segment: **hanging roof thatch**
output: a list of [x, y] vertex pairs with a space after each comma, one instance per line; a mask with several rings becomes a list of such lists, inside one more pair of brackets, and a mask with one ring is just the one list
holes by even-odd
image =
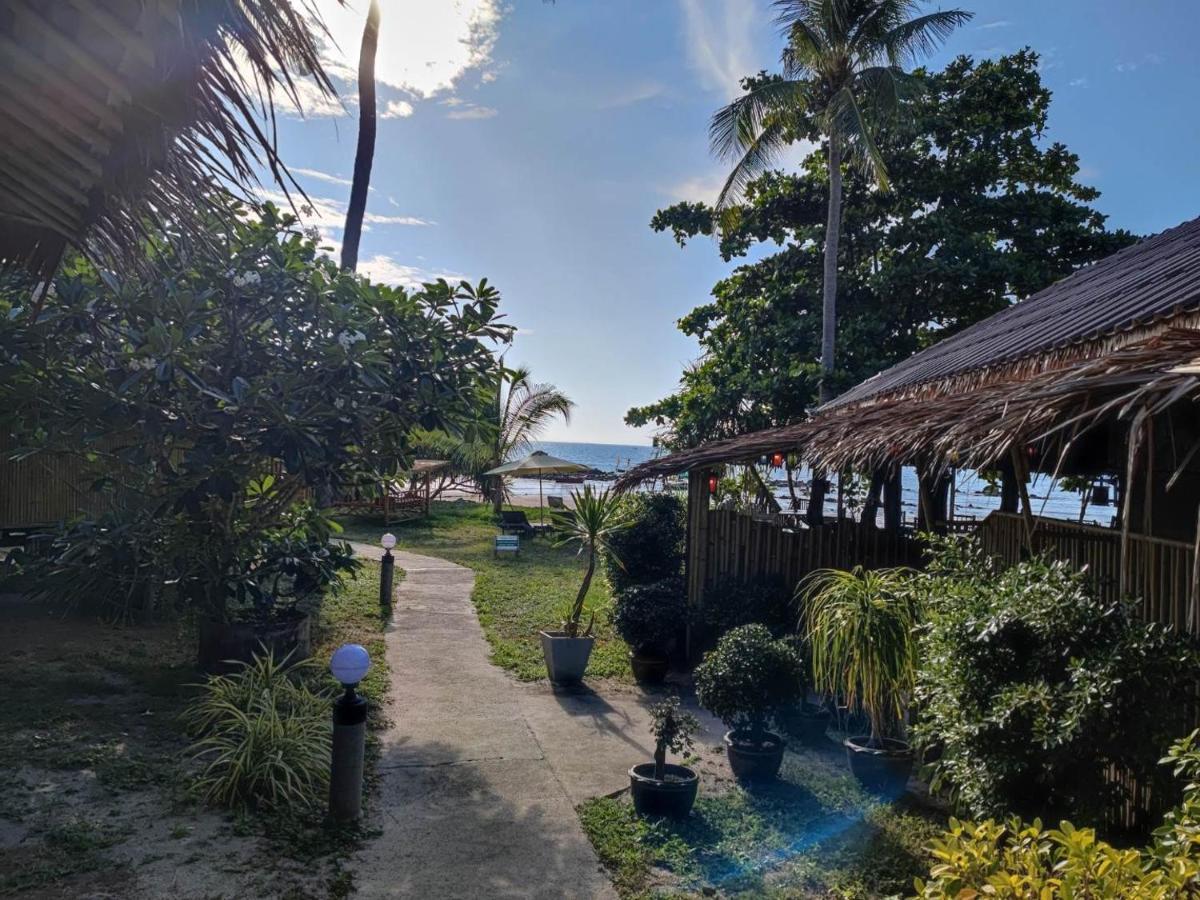
[[801, 423], [716, 441], [635, 467], [618, 482], [619, 487], [693, 468], [756, 460], [777, 451], [796, 453], [817, 466], [870, 468], [894, 462], [982, 466], [998, 460], [1014, 442], [1038, 442], [1062, 458], [1078, 438], [1097, 423], [1159, 412], [1180, 400], [1200, 397], [1200, 218], [1130, 247], [860, 384]]
[[257, 165], [266, 165], [281, 184], [286, 176], [275, 150], [272, 96], [282, 92], [299, 105], [294, 73], [307, 73], [322, 92], [333, 92], [319, 60], [314, 11], [294, 0], [152, 0], [0, 0], [0, 264], [44, 272], [54, 268], [67, 245], [84, 246], [98, 256], [119, 259], [131, 256], [148, 216], [187, 221], [191, 212], [204, 204], [214, 181], [244, 185], [252, 182]]

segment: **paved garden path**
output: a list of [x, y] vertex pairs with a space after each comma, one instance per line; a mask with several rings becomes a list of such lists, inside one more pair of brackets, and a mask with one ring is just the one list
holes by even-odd
[[[616, 896], [578, 823], [574, 807], [597, 783], [597, 776], [580, 776], [578, 768], [606, 770], [602, 793], [620, 788], [630, 763], [646, 756], [646, 747], [630, 744], [623, 731], [634, 719], [602, 701], [575, 723], [549, 688], [521, 685], [488, 662], [489, 649], [470, 600], [474, 579], [472, 570], [432, 557], [396, 551], [397, 564], [407, 573], [397, 588], [393, 620], [386, 639], [391, 678], [388, 715], [392, 723], [382, 737], [381, 779], [373, 804], [372, 823], [381, 829], [351, 865], [359, 896], [430, 898], [611, 898]], [[623, 746], [616, 761], [593, 756], [603, 751], [577, 743], [578, 734], [599, 734], [602, 744]], [[379, 558], [379, 549], [356, 544], [361, 555]], [[548, 747], [543, 738], [548, 728], [555, 734]], [[645, 732], [644, 712], [638, 730]]]

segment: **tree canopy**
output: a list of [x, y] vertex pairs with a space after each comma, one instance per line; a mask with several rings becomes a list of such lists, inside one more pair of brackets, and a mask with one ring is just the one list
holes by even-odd
[[[990, 61], [959, 57], [941, 72], [916, 72], [923, 89], [906, 98], [895, 121], [880, 131], [877, 141], [891, 179], [891, 191], [881, 192], [860, 170], [846, 170], [843, 237], [839, 250], [839, 352], [835, 383], [839, 391], [1135, 240], [1133, 234], [1106, 228], [1106, 217], [1092, 206], [1100, 192], [1080, 181], [1079, 158], [1063, 144], [1046, 140], [1051, 94], [1039, 78], [1037, 53], [1028, 49]], [[682, 317], [678, 328], [699, 340], [703, 355], [683, 373], [677, 393], [626, 413], [629, 425], [660, 425], [662, 442], [677, 447], [796, 421], [816, 402], [819, 374], [822, 266], [827, 185], [826, 146], [821, 145], [796, 173], [769, 172], [748, 184], [745, 201], [722, 216], [717, 248], [726, 261], [746, 256], [756, 245], [772, 241], [782, 249], [756, 261], [744, 263], [714, 286], [711, 300]], [[678, 243], [716, 233], [714, 208], [686, 201], [657, 212], [650, 224], [655, 231], [670, 231]], [[793, 139], [816, 139], [818, 123], [799, 122]]]

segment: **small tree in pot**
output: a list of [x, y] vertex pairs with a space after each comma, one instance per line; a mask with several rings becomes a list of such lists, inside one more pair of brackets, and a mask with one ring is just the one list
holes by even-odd
[[575, 599], [569, 607], [559, 630], [539, 632], [549, 677], [553, 682], [574, 682], [582, 679], [594, 644], [592, 633], [595, 616], [590, 612], [586, 628], [583, 623], [587, 593], [594, 577], [598, 553], [608, 552], [608, 541], [610, 537], [628, 526], [627, 513], [619, 498], [607, 490], [596, 492], [588, 485], [581, 491], [572, 491], [573, 515], [557, 515], [555, 523], [561, 534], [557, 546], [579, 544], [579, 553], [586, 553], [588, 562], [582, 583]]
[[852, 571], [824, 570], [814, 571], [801, 583], [798, 593], [805, 606], [814, 680], [817, 689], [842, 697], [849, 708], [861, 708], [870, 722], [870, 735], [849, 737], [844, 741], [851, 770], [866, 788], [896, 797], [903, 792], [912, 768], [913, 754], [908, 743], [900, 739], [905, 708], [915, 684], [918, 614], [906, 569], [866, 570], [857, 566]]
[[652, 729], [656, 742], [654, 762], [635, 765], [629, 771], [633, 803], [638, 814], [684, 817], [690, 812], [698, 793], [698, 774], [684, 765], [673, 765], [666, 762], [667, 751], [680, 755], [692, 747], [692, 739], [699, 726], [698, 720], [689, 713], [681, 712], [678, 698], [670, 698], [652, 707], [653, 722]]
[[669, 577], [654, 582], [630, 585], [617, 595], [611, 618], [614, 629], [631, 648], [630, 658], [633, 674], [639, 683], [660, 683], [665, 679], [668, 669], [668, 654], [676, 636], [687, 622], [687, 605], [685, 587], [680, 577]]
[[811, 670], [811, 650], [801, 636], [793, 636], [790, 640], [800, 660], [802, 677], [800, 700], [794, 705], [782, 708], [776, 715], [776, 720], [788, 737], [794, 738], [809, 746], [820, 746], [826, 742], [826, 734], [832, 714], [821, 695], [813, 693]]
[[767, 730], [768, 723], [780, 709], [796, 703], [800, 699], [802, 674], [800, 661], [793, 647], [783, 640], [773, 639], [766, 626], [754, 624], [734, 629], [722, 637], [715, 650], [707, 654], [695, 672], [696, 693], [700, 704], [722, 720], [731, 729], [724, 737], [731, 767], [736, 777], [743, 780], [770, 779], [776, 777], [782, 761], [785, 744], [784, 738]]

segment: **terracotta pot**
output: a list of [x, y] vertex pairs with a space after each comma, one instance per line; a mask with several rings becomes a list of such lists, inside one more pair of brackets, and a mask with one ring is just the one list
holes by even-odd
[[844, 742], [851, 771], [862, 786], [869, 791], [893, 799], [900, 797], [905, 791], [913, 766], [914, 756], [910, 746], [906, 742], [885, 738], [873, 742], [869, 736], [848, 737]]
[[237, 663], [250, 662], [254, 655], [261, 654], [263, 647], [279, 660], [289, 655], [291, 661], [306, 659], [311, 655], [311, 618], [306, 616], [297, 615], [266, 623], [224, 622], [203, 618], [199, 624], [198, 666], [204, 671], [210, 673], [223, 673], [238, 669]]
[[581, 681], [585, 673], [594, 643], [594, 637], [571, 637], [561, 631], [541, 631], [540, 635], [544, 658], [550, 680], [556, 683], [569, 683]]
[[776, 778], [782, 763], [786, 743], [783, 738], [770, 732], [763, 732], [764, 741], [760, 742], [752, 741], [746, 731], [733, 730], [725, 733], [724, 740], [731, 769], [738, 781], [768, 781]]
[[654, 778], [655, 763], [651, 762], [635, 765], [629, 770], [631, 795], [635, 810], [642, 815], [664, 816], [683, 818], [689, 814], [697, 797], [699, 780], [696, 772], [685, 766], [668, 764], [664, 767], [667, 778], [661, 781]]

